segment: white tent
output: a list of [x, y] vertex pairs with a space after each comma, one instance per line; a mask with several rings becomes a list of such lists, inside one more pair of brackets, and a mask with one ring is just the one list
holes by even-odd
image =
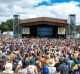
[[8, 35], [13, 36], [13, 31], [7, 31], [2, 33], [4, 34], [2, 35]]

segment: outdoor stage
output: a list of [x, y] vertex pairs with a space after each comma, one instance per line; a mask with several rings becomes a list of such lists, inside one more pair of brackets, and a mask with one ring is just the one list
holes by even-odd
[[58, 19], [43, 17], [39, 17], [41, 18], [37, 18], [22, 20], [20, 20], [21, 34], [22, 37], [50, 37], [59, 38], [60, 37], [65, 38], [67, 33], [67, 29], [68, 23], [67, 25], [67, 20], [62, 19]]

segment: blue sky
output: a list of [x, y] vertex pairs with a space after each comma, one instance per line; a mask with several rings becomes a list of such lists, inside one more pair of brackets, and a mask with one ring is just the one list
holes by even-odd
[[51, 2], [57, 3], [64, 2], [68, 2], [73, 1], [80, 2], [80, 0], [51, 0]]
[[15, 14], [17, 14], [21, 16], [18, 18], [25, 19], [31, 18], [42, 17], [51, 17], [56, 18], [65, 19], [69, 20], [69, 14], [75, 14], [76, 16], [76, 23], [79, 24], [80, 24], [80, 0], [0, 0], [0, 23], [7, 20], [14, 17], [12, 16]]

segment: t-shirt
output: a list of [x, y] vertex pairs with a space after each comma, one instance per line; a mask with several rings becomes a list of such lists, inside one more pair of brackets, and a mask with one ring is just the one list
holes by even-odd
[[34, 70], [30, 65], [29, 67], [22, 69], [22, 74], [29, 74], [27, 73], [31, 74], [35, 74]]
[[59, 67], [61, 74], [66, 73], [67, 73], [67, 66], [64, 62], [63, 64], [60, 64]]
[[71, 71], [72, 71], [72, 67], [74, 63], [74, 61], [73, 60], [69, 60], [68, 63], [68, 70]]
[[48, 67], [49, 71], [49, 74], [56, 74], [56, 68], [54, 67]]
[[35, 63], [35, 58], [33, 57], [31, 57], [30, 61], [30, 65], [34, 65]]
[[18, 63], [18, 65], [21, 65], [22, 67], [22, 63], [21, 59]]

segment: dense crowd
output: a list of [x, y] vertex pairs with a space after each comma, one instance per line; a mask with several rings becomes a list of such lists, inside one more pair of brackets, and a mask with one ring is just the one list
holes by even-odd
[[12, 37], [5, 35], [1, 35], [0, 38], [0, 71], [4, 73], [9, 73], [26, 74], [80, 74], [80, 39], [63, 39], [47, 38], [21, 38], [21, 39], [19, 38], [15, 39]]

